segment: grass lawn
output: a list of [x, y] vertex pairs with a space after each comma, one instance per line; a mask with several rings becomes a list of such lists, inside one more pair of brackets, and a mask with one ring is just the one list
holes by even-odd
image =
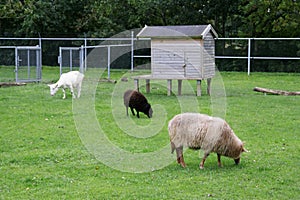
[[[129, 82], [123, 82], [119, 79], [146, 72], [136, 72], [132, 74], [117, 69], [111, 72], [112, 79], [117, 80], [117, 84], [100, 81], [94, 94], [84, 92], [90, 89], [86, 86], [92, 81], [87, 74], [83, 91], [82, 98], [73, 100], [67, 90], [67, 99], [63, 101], [61, 89], [55, 96], [50, 96], [47, 84], [57, 80], [58, 68], [43, 67], [43, 83], [29, 83], [25, 86], [0, 88], [0, 199], [207, 199], [299, 199], [300, 195], [300, 125], [300, 96], [284, 96], [266, 95], [252, 91], [254, 86], [292, 91], [300, 91], [300, 74], [274, 73], [253, 73], [249, 76], [244, 72], [220, 72], [225, 87], [226, 97], [222, 97], [221, 105], [205, 93], [205, 81], [202, 85], [203, 96], [195, 97], [196, 84], [192, 81], [183, 83], [183, 96], [167, 96], [166, 82], [151, 82], [151, 93], [145, 95], [153, 107], [153, 118], [149, 119], [142, 113], [140, 119], [133, 116], [126, 117], [121, 94], [128, 88], [134, 88], [133, 80], [129, 78]], [[246, 142], [245, 147], [251, 152], [242, 154], [240, 165], [234, 165], [234, 160], [222, 156], [223, 168], [217, 167], [217, 155], [211, 154], [207, 159], [204, 170], [199, 170], [202, 152], [187, 149], [184, 153], [187, 168], [183, 169], [175, 162], [176, 158], [170, 152], [167, 123], [174, 115], [187, 111], [195, 111], [215, 115], [222, 112], [226, 120], [239, 138]], [[0, 66], [0, 82], [13, 80], [13, 69]], [[168, 154], [161, 153], [151, 157], [151, 153], [167, 147]], [[133, 159], [139, 155], [145, 155], [141, 162]], [[93, 104], [85, 100], [89, 94]], [[141, 92], [145, 93], [145, 87], [142, 83]], [[96, 127], [102, 134], [95, 133]], [[95, 118], [99, 126], [93, 123]], [[176, 92], [176, 82], [173, 88]], [[91, 108], [96, 112], [89, 112]], [[219, 111], [225, 108], [224, 112]]]

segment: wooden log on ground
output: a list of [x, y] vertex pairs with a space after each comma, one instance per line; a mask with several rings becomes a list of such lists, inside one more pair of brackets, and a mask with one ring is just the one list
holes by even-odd
[[115, 80], [105, 78], [101, 78], [100, 80], [99, 78], [99, 82], [105, 82], [114, 83], [114, 84], [118, 82]]
[[253, 90], [257, 92], [261, 92], [267, 94], [282, 95], [287, 96], [291, 96], [300, 95], [300, 91], [298, 92], [292, 92], [280, 90], [269, 89], [265, 88], [255, 87]]
[[17, 86], [23, 86], [27, 84], [25, 83], [11, 82], [0, 82], [0, 87], [4, 87]]

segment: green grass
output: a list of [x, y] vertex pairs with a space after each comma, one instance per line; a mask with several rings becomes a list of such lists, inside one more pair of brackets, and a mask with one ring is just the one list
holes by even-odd
[[[201, 151], [186, 150], [184, 154], [187, 168], [183, 169], [175, 161], [161, 169], [143, 173], [135, 173], [119, 171], [104, 164], [88, 151], [81, 139], [74, 120], [72, 100], [69, 92], [66, 100], [61, 99], [62, 95], [61, 90], [52, 98], [46, 84], [57, 80], [58, 68], [43, 67], [43, 83], [30, 83], [25, 86], [0, 88], [0, 199], [204, 199], [208, 198], [217, 199], [298, 199], [300, 192], [299, 160], [300, 150], [300, 96], [284, 96], [266, 95], [252, 91], [255, 86], [293, 91], [299, 91], [300, 74], [274, 73], [253, 73], [248, 77], [246, 73], [228, 72], [221, 73], [226, 88], [226, 120], [241, 139], [246, 142], [246, 148], [251, 151], [242, 155], [241, 165], [235, 166], [232, 159], [222, 157], [223, 168], [217, 167], [217, 155], [211, 154], [207, 159], [204, 170], [200, 170], [198, 166], [202, 155]], [[150, 94], [145, 94], [154, 108], [154, 117], [150, 120], [142, 113], [140, 120], [130, 114], [129, 119], [125, 115], [125, 108], [117, 88], [133, 86], [133, 81], [125, 82], [119, 81], [120, 77], [146, 73], [138, 72], [129, 75], [124, 71], [113, 70], [111, 76], [119, 83], [100, 82], [97, 88], [95, 103], [96, 117], [110, 142], [129, 152], [138, 154], [152, 152], [168, 144], [167, 121], [182, 111], [197, 110], [203, 113], [212, 114], [213, 101], [205, 94], [201, 97], [196, 97], [186, 90], [183, 91], [185, 100], [197, 100], [197, 107], [192, 105], [182, 108], [176, 95], [166, 96], [166, 82], [153, 82], [151, 86], [152, 90]], [[156, 134], [148, 138], [137, 138], [129, 135], [130, 128], [144, 131], [143, 126]], [[0, 82], [13, 80], [11, 68], [1, 67], [0, 72]], [[119, 122], [131, 124], [127, 132], [120, 127]], [[191, 80], [190, 84], [195, 91], [196, 84]], [[141, 91], [145, 93], [145, 88], [142, 84]], [[124, 163], [120, 159], [119, 166]]]

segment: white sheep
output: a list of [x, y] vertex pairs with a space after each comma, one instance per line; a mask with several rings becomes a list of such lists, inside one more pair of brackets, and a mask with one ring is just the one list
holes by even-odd
[[63, 92], [63, 99], [67, 98], [66, 97], [65, 90], [67, 88], [69, 88], [71, 92], [73, 98], [76, 98], [76, 96], [74, 93], [74, 88], [78, 89], [77, 90], [77, 98], [79, 98], [80, 97], [82, 81], [83, 81], [84, 75], [78, 71], [72, 71], [65, 73], [61, 74], [60, 78], [59, 79], [56, 83], [47, 85], [50, 87], [50, 95], [53, 96], [57, 92], [59, 88], [62, 88]]
[[217, 153], [218, 159], [218, 165], [221, 166], [221, 155], [233, 158], [236, 164], [239, 164], [240, 158], [241, 153], [247, 151], [244, 147], [243, 142], [235, 135], [233, 131], [230, 127], [223, 119], [202, 114], [196, 113], [185, 113], [174, 116], [169, 122], [168, 127], [171, 145], [172, 154], [176, 149], [177, 158], [177, 162], [183, 167], [187, 166], [186, 165], [183, 158], [183, 147], [188, 147], [192, 149], [202, 149], [204, 152], [204, 156], [199, 166], [202, 170], [204, 167], [204, 162], [211, 152]]

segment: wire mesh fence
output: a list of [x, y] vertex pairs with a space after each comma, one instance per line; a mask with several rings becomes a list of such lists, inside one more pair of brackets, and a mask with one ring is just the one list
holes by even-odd
[[219, 70], [236, 71], [247, 71], [250, 75], [250, 71], [271, 72], [300, 72], [300, 38], [219, 38], [216, 43], [216, 62], [218, 66]]
[[[51, 66], [56, 67], [60, 66], [62, 69], [60, 73], [71, 70], [75, 70], [86, 69], [92, 67], [98, 67], [110, 69], [123, 69], [146, 68], [150, 69], [151, 55], [151, 49], [150, 40], [137, 40], [133, 34], [125, 36], [122, 38], [0, 38], [0, 67], [10, 67], [17, 73], [17, 66], [27, 66], [27, 70], [21, 68], [29, 79], [36, 77], [37, 80], [41, 78], [39, 72], [34, 72], [33, 68], [39, 63], [43, 66]], [[300, 72], [300, 38], [218, 38], [216, 41], [216, 49], [215, 55], [217, 68], [222, 71], [244, 71], [249, 73], [254, 71], [283, 72]], [[23, 47], [31, 47], [36, 46], [40, 48], [40, 61], [37, 61], [36, 52], [29, 52], [29, 57], [22, 55], [22, 61], [16, 59], [16, 48]], [[97, 51], [97, 58], [92, 61], [87, 60], [88, 56], [92, 51]], [[27, 65], [23, 64], [27, 62]]]

